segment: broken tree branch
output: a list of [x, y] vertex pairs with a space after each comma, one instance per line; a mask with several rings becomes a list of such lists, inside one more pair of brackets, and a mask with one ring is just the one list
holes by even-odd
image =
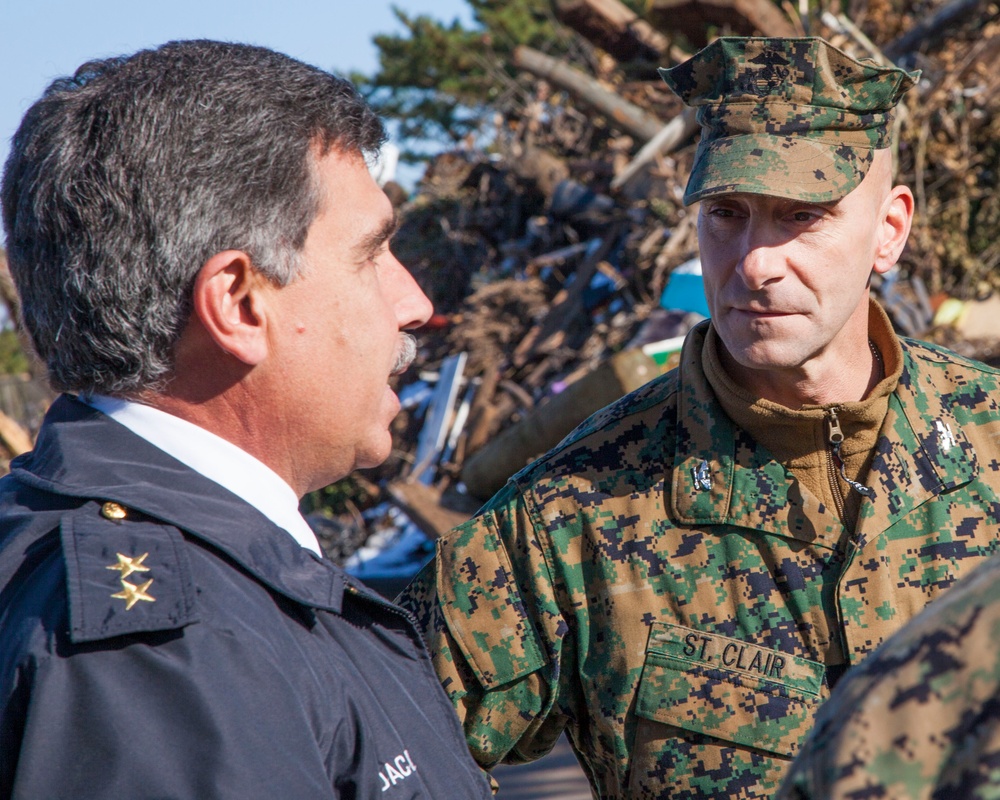
[[659, 156], [671, 152], [693, 135], [698, 127], [695, 110], [691, 108], [685, 108], [683, 112], [668, 123], [651, 139], [644, 145], [636, 156], [612, 181], [610, 185], [613, 190], [625, 186], [631, 178], [638, 174], [641, 169]]
[[660, 62], [665, 56], [677, 63], [686, 59], [688, 54], [676, 46], [671, 46], [668, 39], [619, 0], [554, 0], [553, 5], [557, 19], [609, 54], [619, 62], [628, 62], [642, 59]]
[[516, 66], [546, 80], [571, 94], [594, 110], [606, 116], [619, 128], [643, 142], [650, 140], [660, 131], [663, 122], [638, 107], [626, 101], [588, 75], [532, 48], [523, 45], [516, 48], [513, 59]]

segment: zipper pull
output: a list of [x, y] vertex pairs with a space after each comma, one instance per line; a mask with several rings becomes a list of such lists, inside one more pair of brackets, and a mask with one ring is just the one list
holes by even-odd
[[829, 430], [828, 441], [834, 448], [839, 460], [839, 447], [845, 438], [839, 422], [837, 414], [837, 407], [831, 407], [828, 412], [829, 413], [828, 422]]
[[876, 495], [874, 489], [853, 480], [847, 476], [845, 466], [840, 453], [841, 445], [845, 438], [837, 414], [837, 407], [831, 407], [828, 411], [828, 422], [829, 430], [828, 439], [839, 470], [840, 477], [854, 490], [865, 497], [874, 500]]

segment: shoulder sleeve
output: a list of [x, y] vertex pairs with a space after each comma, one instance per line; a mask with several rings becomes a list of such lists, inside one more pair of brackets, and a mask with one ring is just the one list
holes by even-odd
[[124, 634], [176, 629], [197, 620], [194, 583], [185, 543], [180, 531], [171, 526], [151, 520], [130, 518], [130, 511], [112, 503], [88, 504], [63, 518], [59, 529], [65, 555], [71, 640], [75, 643], [90, 642]]
[[561, 620], [548, 571], [530, 520], [513, 485], [508, 485], [477, 517], [438, 540], [436, 556], [397, 600], [418, 617], [440, 678], [464, 722], [468, 744], [478, 762], [486, 769], [504, 761], [531, 760], [549, 751], [563, 729], [557, 708], [566, 625]]

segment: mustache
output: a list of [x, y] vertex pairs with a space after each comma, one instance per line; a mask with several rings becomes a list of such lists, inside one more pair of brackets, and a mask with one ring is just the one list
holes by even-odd
[[391, 371], [391, 375], [397, 375], [405, 371], [412, 363], [415, 360], [417, 352], [417, 340], [413, 335], [402, 331], [399, 338], [399, 347], [393, 367]]

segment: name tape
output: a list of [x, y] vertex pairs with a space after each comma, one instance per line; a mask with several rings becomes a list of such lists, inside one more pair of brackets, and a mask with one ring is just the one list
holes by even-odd
[[759, 679], [794, 687], [802, 691], [819, 694], [825, 669], [823, 665], [813, 661], [729, 637], [667, 623], [655, 622], [652, 626], [648, 650], [680, 661], [738, 672]]

